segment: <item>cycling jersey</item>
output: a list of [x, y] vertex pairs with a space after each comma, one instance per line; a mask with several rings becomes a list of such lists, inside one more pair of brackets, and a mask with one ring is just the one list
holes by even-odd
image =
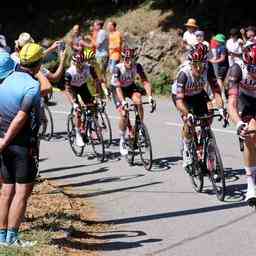
[[97, 79], [97, 75], [95, 70], [91, 65], [87, 64], [86, 63], [81, 71], [78, 71], [76, 67], [72, 65], [72, 66], [68, 68], [65, 74], [65, 81], [69, 83], [72, 86], [76, 87], [80, 87], [85, 84], [88, 77], [90, 76], [94, 79]]
[[112, 79], [111, 80], [111, 84], [116, 87], [117, 86], [121, 85], [121, 87], [127, 87], [133, 85], [135, 81], [136, 75], [139, 75], [141, 79], [141, 80], [146, 81], [147, 79], [142, 66], [138, 63], [134, 65], [133, 66], [130, 70], [126, 68], [124, 63], [120, 63], [116, 65], [113, 71]]
[[243, 65], [242, 69], [238, 64], [235, 63], [230, 69], [229, 74], [229, 95], [234, 95], [238, 96], [242, 93], [246, 95], [251, 97], [256, 98], [256, 80], [251, 78], [247, 70], [246, 66]]
[[192, 73], [192, 68], [190, 64], [186, 63], [180, 67], [176, 80], [172, 86], [172, 92], [176, 97], [176, 99], [183, 99], [184, 97], [188, 97], [200, 94], [204, 89], [205, 85], [209, 82], [211, 88], [213, 92], [220, 92], [220, 89], [215, 76], [213, 70], [211, 66], [207, 66], [203, 74], [199, 77], [194, 77]]

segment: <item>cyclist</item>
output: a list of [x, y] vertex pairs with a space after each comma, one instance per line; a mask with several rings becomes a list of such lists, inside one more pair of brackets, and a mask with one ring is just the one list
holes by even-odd
[[95, 83], [96, 87], [96, 97], [98, 96], [100, 89], [101, 84], [99, 79], [94, 68], [90, 65], [85, 63], [85, 60], [83, 52], [77, 52], [72, 57], [72, 62], [70, 67], [66, 70], [65, 77], [65, 91], [68, 98], [73, 107], [76, 112], [76, 121], [75, 125], [76, 135], [76, 139], [75, 141], [77, 146], [81, 147], [85, 146], [84, 145], [83, 139], [80, 132], [81, 128], [81, 120], [79, 103], [78, 99], [78, 95], [80, 96], [84, 104], [89, 104], [93, 103], [94, 99], [89, 90], [85, 81], [89, 75], [92, 77]]
[[[236, 125], [238, 136], [244, 138], [244, 162], [247, 179], [247, 186], [246, 201], [248, 202], [256, 200], [255, 188], [256, 166], [256, 139], [255, 135], [246, 136], [245, 132], [252, 129], [255, 130], [256, 128], [256, 61], [256, 42], [252, 42], [248, 41], [243, 50], [243, 64], [242, 68], [236, 63], [229, 69], [228, 83], [229, 87], [228, 94], [229, 95], [228, 102], [228, 108], [230, 117]], [[240, 109], [238, 109], [238, 104], [240, 105]]]
[[176, 107], [179, 111], [184, 122], [184, 125], [182, 129], [183, 151], [183, 166], [186, 167], [192, 163], [192, 159], [189, 153], [189, 148], [192, 137], [190, 130], [193, 125], [194, 116], [201, 116], [209, 113], [208, 107], [211, 107], [210, 99], [204, 88], [208, 82], [209, 83], [215, 100], [217, 105], [221, 107], [220, 113], [224, 115], [223, 103], [221, 95], [221, 91], [211, 66], [207, 64], [207, 59], [208, 53], [207, 46], [202, 43], [198, 43], [193, 47], [189, 53], [188, 58], [180, 68], [176, 80], [172, 86], [172, 99]]
[[[120, 115], [119, 123], [120, 135], [120, 152], [123, 156], [128, 154], [128, 151], [125, 145], [125, 135], [128, 122], [126, 115], [127, 104], [126, 97], [130, 98], [136, 104], [137, 104], [141, 119], [143, 120], [143, 114], [142, 96], [145, 91], [148, 96], [148, 100], [150, 104], [154, 104], [154, 99], [153, 101], [152, 94], [151, 85], [147, 78], [141, 65], [141, 64], [135, 62], [135, 50], [130, 48], [126, 48], [122, 53], [124, 60], [115, 66], [113, 72], [111, 83], [112, 91], [113, 95], [113, 99], [117, 109]], [[137, 85], [136, 86], [135, 80], [137, 74], [140, 78], [144, 86], [145, 90]]]
[[[95, 69], [97, 75], [101, 82], [101, 87], [103, 91], [105, 96], [108, 97], [109, 97], [109, 92], [106, 86], [105, 80], [103, 79], [103, 75], [101, 71], [100, 65], [97, 63], [94, 51], [90, 48], [85, 48], [84, 51], [85, 62], [90, 65]], [[96, 88], [92, 85], [94, 84], [92, 80], [93, 80], [92, 77], [88, 77], [87, 83], [91, 90], [93, 90], [93, 88]]]

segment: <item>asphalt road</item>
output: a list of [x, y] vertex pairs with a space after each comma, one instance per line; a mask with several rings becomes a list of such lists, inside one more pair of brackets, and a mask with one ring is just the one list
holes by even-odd
[[145, 122], [150, 131], [154, 154], [154, 165], [151, 172], [146, 172], [141, 165], [131, 167], [119, 155], [117, 123], [117, 116], [112, 104], [109, 104], [108, 112], [111, 118], [114, 135], [115, 143], [108, 151], [108, 161], [100, 164], [94, 159], [89, 160], [85, 157], [77, 158], [73, 154], [66, 138], [66, 119], [69, 106], [62, 94], [56, 94], [54, 99], [58, 104], [50, 108], [53, 112], [56, 135], [50, 143], [42, 142], [40, 169], [41, 174], [51, 180], [67, 185], [74, 195], [92, 201], [98, 211], [98, 218], [96, 222], [112, 224], [108, 232], [90, 234], [103, 240], [99, 250], [103, 256], [147, 256], [151, 255], [172, 256], [196, 256], [201, 255], [214, 256], [218, 255], [247, 256], [255, 255], [255, 244], [256, 230], [253, 225], [256, 220], [256, 212], [244, 203], [244, 195], [246, 188], [246, 182], [242, 162], [242, 157], [239, 151], [238, 141], [234, 131], [234, 127], [223, 129], [220, 124], [214, 123], [214, 130], [226, 170], [228, 194], [224, 202], [219, 202], [212, 192], [210, 184], [206, 181], [204, 192], [199, 194], [194, 192], [189, 179], [182, 167], [182, 163], [179, 152], [180, 144], [180, 120], [171, 102], [166, 99], [158, 99], [157, 111], [151, 115], [145, 107]]

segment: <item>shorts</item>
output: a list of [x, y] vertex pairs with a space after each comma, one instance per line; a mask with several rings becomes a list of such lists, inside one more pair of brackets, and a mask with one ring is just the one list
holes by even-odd
[[85, 104], [89, 104], [93, 102], [94, 98], [90, 92], [86, 84], [83, 85], [79, 87], [71, 86], [70, 85], [66, 86], [66, 90], [69, 91], [76, 100], [78, 103], [78, 96], [79, 94], [81, 98], [84, 103]]
[[9, 145], [2, 153], [2, 162], [0, 172], [0, 177], [2, 175], [3, 183], [8, 184], [13, 184], [17, 183], [22, 184], [28, 184], [34, 182], [38, 171], [38, 156], [34, 157], [29, 148], [25, 146], [15, 145]]
[[105, 57], [96, 57], [96, 60], [99, 66], [100, 72], [103, 76], [103, 78], [106, 74], [107, 69], [108, 65], [108, 56], [103, 56]]
[[242, 93], [241, 93], [239, 97], [239, 106], [241, 113], [241, 119], [245, 122], [249, 122], [252, 118], [256, 119], [256, 99], [253, 97], [247, 96], [246, 94]]
[[[207, 103], [210, 102], [210, 99], [208, 95], [205, 91], [202, 91], [202, 92], [196, 95], [192, 96], [186, 96], [184, 99], [184, 101], [187, 105], [189, 112], [196, 116], [201, 116], [209, 114]], [[172, 99], [176, 107], [176, 95], [172, 94]]]
[[[121, 88], [124, 96], [124, 98], [129, 98], [131, 99], [133, 94], [136, 93], [141, 93], [139, 94], [144, 95], [146, 94], [145, 89], [139, 86], [134, 83], [126, 87], [123, 87]], [[119, 108], [121, 104], [121, 103], [117, 95], [116, 91], [116, 87], [112, 85], [111, 88], [113, 101], [117, 109], [118, 108]]]
[[228, 67], [226, 66], [218, 66], [218, 71], [217, 78], [223, 81], [225, 80], [228, 70]]

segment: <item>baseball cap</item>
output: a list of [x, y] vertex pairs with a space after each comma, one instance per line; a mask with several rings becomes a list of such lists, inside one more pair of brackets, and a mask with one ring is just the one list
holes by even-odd
[[217, 34], [214, 38], [215, 40], [221, 43], [224, 43], [226, 39], [224, 35], [222, 34]]

